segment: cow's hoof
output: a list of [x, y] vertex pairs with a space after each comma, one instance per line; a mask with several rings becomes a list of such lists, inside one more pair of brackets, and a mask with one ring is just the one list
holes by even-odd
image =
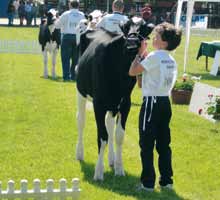
[[98, 163], [96, 166], [95, 170], [94, 179], [94, 180], [98, 181], [97, 180], [103, 181], [104, 179], [104, 166]]
[[123, 168], [119, 168], [115, 169], [115, 176], [125, 176], [125, 174]]
[[84, 154], [83, 145], [81, 144], [82, 145], [77, 144], [76, 149], [76, 160], [83, 161], [84, 159]]
[[44, 78], [47, 79], [48, 79], [48, 75], [44, 75]]
[[103, 181], [104, 179], [104, 178], [103, 174], [99, 174], [95, 173], [94, 176], [94, 180], [97, 181]]

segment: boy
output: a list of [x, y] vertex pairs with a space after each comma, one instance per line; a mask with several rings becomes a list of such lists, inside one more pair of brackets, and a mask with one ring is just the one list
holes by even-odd
[[142, 170], [141, 177], [142, 189], [153, 192], [155, 184], [155, 171], [153, 161], [153, 149], [156, 142], [156, 149], [159, 155], [158, 163], [159, 167], [160, 177], [159, 183], [161, 187], [172, 188], [173, 182], [172, 178], [173, 174], [171, 159], [170, 136], [170, 130], [169, 125], [172, 113], [169, 98], [172, 88], [176, 80], [177, 72], [177, 66], [176, 62], [169, 52], [175, 49], [180, 44], [182, 32], [174, 27], [173, 25], [165, 22], [156, 26], [154, 30], [155, 34], [152, 44], [155, 50], [147, 55], [143, 60], [141, 59], [142, 55], [146, 54], [146, 42], [142, 41], [138, 54], [131, 65], [129, 72], [129, 76], [135, 76], [142, 73], [142, 89], [143, 101], [139, 116], [139, 143], [141, 151]]

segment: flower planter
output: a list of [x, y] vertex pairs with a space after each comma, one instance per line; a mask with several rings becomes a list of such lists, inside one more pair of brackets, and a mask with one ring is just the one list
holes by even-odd
[[175, 104], [184, 104], [188, 105], [189, 104], [191, 99], [192, 91], [182, 90], [172, 90], [171, 95], [172, 102]]

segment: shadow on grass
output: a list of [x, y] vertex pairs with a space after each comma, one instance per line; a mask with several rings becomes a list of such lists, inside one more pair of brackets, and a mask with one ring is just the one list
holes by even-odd
[[44, 76], [39, 77], [46, 80], [48, 80], [57, 82], [70, 83], [75, 83], [75, 80], [73, 80], [63, 81], [63, 78], [61, 76], [57, 76], [56, 78], [51, 77], [53, 76], [48, 76], [48, 78], [44, 78]]
[[94, 181], [93, 179], [94, 171], [95, 167], [94, 164], [84, 162], [80, 162], [81, 168], [84, 174], [83, 180], [84, 180], [97, 187], [98, 187], [109, 190], [115, 193], [126, 196], [130, 196], [134, 197], [139, 200], [146, 199], [151, 200], [155, 199], [172, 200], [184, 200], [184, 198], [179, 196], [175, 191], [176, 190], [166, 190], [168, 189], [160, 190], [157, 189], [153, 192], [151, 192], [141, 191], [137, 189], [137, 185], [139, 184], [139, 177], [137, 177], [128, 173], [123, 177], [114, 175], [114, 171], [106, 172], [104, 174], [104, 181]]

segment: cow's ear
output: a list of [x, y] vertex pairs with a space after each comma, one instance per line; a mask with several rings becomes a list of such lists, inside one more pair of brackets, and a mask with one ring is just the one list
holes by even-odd
[[140, 34], [141, 38], [144, 38], [149, 39], [149, 36], [153, 30], [155, 26], [153, 25], [155, 24], [150, 23], [152, 24], [143, 23], [142, 25], [141, 23], [139, 30], [139, 36]]
[[128, 36], [130, 29], [133, 23], [133, 21], [131, 19], [129, 20], [125, 23], [126, 24], [120, 25], [120, 27], [122, 31], [126, 38]]

